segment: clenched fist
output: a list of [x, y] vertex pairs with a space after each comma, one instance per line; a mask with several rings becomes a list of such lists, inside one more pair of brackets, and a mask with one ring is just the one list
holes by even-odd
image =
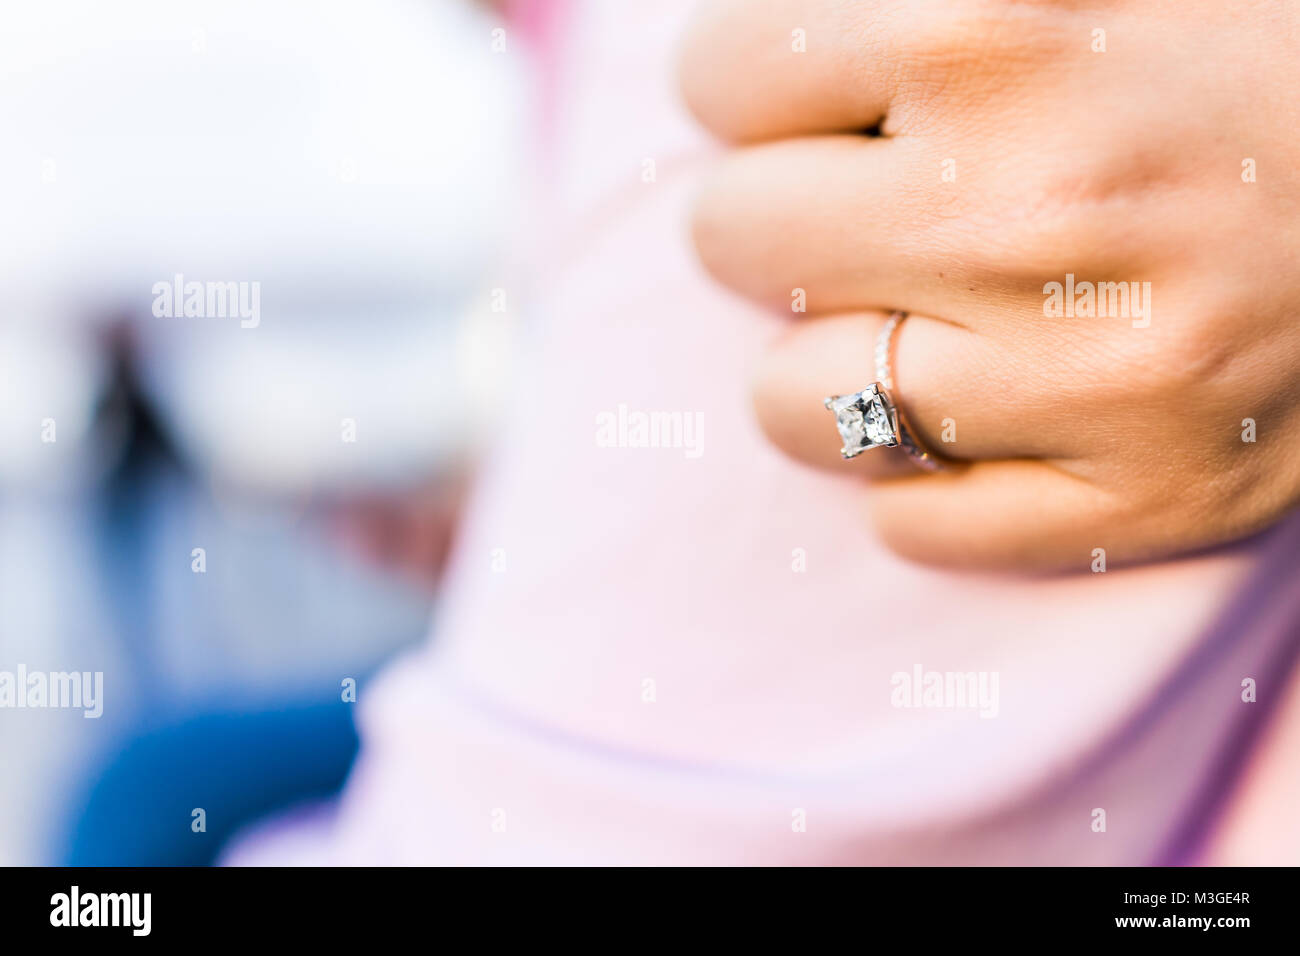
[[[755, 378], [754, 407], [771, 441], [809, 465], [872, 479], [859, 491], [863, 514], [895, 550], [919, 560], [953, 566], [1087, 569], [1100, 547], [1111, 562], [1154, 559], [1239, 538], [1273, 523], [1300, 498], [1300, 6], [1293, 3], [1135, 0], [713, 0], [705, 4], [683, 52], [682, 81], [687, 103], [711, 131], [735, 144], [699, 198], [694, 232], [701, 259], [721, 282], [792, 316]], [[822, 397], [859, 391], [875, 379], [871, 355], [877, 331], [893, 309], [909, 313], [896, 342], [894, 394], [922, 443], [951, 463], [938, 474], [919, 470], [897, 449], [874, 449], [848, 462]]]

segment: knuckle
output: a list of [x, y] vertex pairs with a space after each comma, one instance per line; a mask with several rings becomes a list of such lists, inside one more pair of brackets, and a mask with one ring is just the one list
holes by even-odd
[[1082, 164], [1064, 165], [1059, 157], [1070, 153], [1064, 143], [1061, 150], [1050, 148], [1030, 150], [979, 171], [965, 228], [988, 267], [1027, 280], [1044, 276], [1060, 280], [1067, 272], [1098, 279], [1097, 273], [1111, 273], [1118, 279], [1157, 256], [1146, 224], [1147, 199], [1130, 185], [1137, 172], [1130, 168], [1133, 160], [1110, 152], [1111, 146], [1101, 147]]
[[1168, 397], [1176, 403], [1175, 408], [1190, 408], [1185, 399], [1190, 393], [1199, 396], [1202, 402], [1191, 404], [1202, 410], [1205, 402], [1215, 402], [1229, 394], [1236, 379], [1242, 352], [1231, 329], [1215, 309], [1193, 306], [1161, 312], [1152, 311], [1150, 328], [1118, 328], [1115, 334], [1122, 336], [1117, 379], [1128, 383], [1138, 395], [1155, 400]]
[[983, 208], [972, 217], [968, 226], [971, 234], [984, 240], [978, 247], [989, 268], [1028, 279], [1040, 279], [1043, 275], [1058, 279], [1069, 273], [1086, 274], [1088, 269], [1108, 260], [1117, 241], [1113, 231], [1103, 226], [1111, 217], [1096, 215], [1096, 203], [1078, 184], [1060, 176], [1039, 174], [1035, 177], [1016, 179], [1010, 183], [996, 185], [983, 195]]

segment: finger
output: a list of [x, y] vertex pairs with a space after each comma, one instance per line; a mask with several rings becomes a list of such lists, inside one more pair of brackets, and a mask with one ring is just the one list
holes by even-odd
[[817, 132], [854, 131], [877, 126], [885, 118], [895, 87], [897, 36], [906, 30], [899, 4], [876, 2], [834, 3], [823, 0], [714, 0], [704, 4], [686, 37], [679, 72], [684, 97], [696, 116], [717, 135], [735, 141], [753, 141]]
[[1105, 491], [1051, 462], [1019, 460], [977, 462], [959, 471], [916, 475], [874, 483], [864, 499], [869, 517], [882, 539], [894, 552], [921, 563], [970, 570], [1058, 571], [1095, 569], [1098, 559], [1116, 564], [1144, 558], [1158, 550], [1159, 523], [1146, 520], [1141, 514], [1124, 515], [1116, 500]]
[[786, 309], [800, 296], [808, 313], [826, 313], [872, 307], [896, 307], [965, 322], [978, 288], [981, 301], [992, 303], [1003, 287], [980, 249], [986, 244], [960, 216], [950, 214], [953, 193], [939, 193], [939, 166], [923, 173], [923, 148], [911, 140], [874, 141], [841, 136], [819, 137], [742, 149], [723, 161], [700, 193], [693, 219], [693, 235], [702, 262], [718, 280], [746, 296]]
[[[922, 316], [910, 315], [897, 332], [892, 393], [921, 442], [940, 457], [960, 462], [995, 458], [1068, 457], [1078, 451], [1073, 434], [1053, 426], [1060, 411], [1049, 396], [1039, 403], [1032, 397], [1038, 376], [1017, 376], [1015, 368], [1042, 360], [1022, 338], [1003, 344], [985, 335]], [[807, 320], [792, 326], [768, 347], [754, 377], [753, 401], [758, 421], [769, 438], [787, 454], [810, 465], [874, 478], [917, 473], [917, 468], [901, 449], [871, 449], [848, 463], [840, 457], [841, 442], [833, 415], [822, 406], [824, 396], [856, 393], [876, 380], [873, 355], [878, 335], [887, 318], [884, 313], [856, 313]]]
[[964, 112], [986, 104], [990, 89], [999, 89], [1004, 102], [1018, 103], [1041, 92], [1044, 81], [1078, 50], [1077, 25], [1060, 8], [1081, 0], [1038, 0], [1028, 3], [932, 2], [898, 0], [707, 0], [687, 34], [678, 71], [685, 101], [703, 123], [721, 137], [735, 141], [775, 140], [813, 133], [856, 132], [877, 127], [887, 136], [929, 126], [936, 98], [955, 105]]

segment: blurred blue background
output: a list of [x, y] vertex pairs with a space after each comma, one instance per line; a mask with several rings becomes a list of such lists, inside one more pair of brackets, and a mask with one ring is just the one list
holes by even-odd
[[[143, 2], [121, 5], [58, 1], [5, 7], [0, 25], [0, 127], [6, 131], [0, 163], [0, 629], [0, 670], [104, 672], [104, 713], [97, 721], [74, 709], [0, 709], [0, 865], [57, 862], [68, 854], [85, 801], [120, 755], [163, 740], [140, 764], [166, 790], [165, 763], [205, 734], [233, 743], [231, 762], [207, 761], [215, 781], [240, 774], [239, 753], [280, 768], [280, 782], [239, 782], [251, 810], [322, 787], [311, 766], [338, 768], [353, 747], [339, 687], [425, 635], [436, 612], [438, 573], [513, 339], [512, 316], [493, 310], [505, 239], [519, 227], [520, 124], [526, 94], [517, 59], [492, 52], [493, 11], [476, 2]], [[229, 316], [157, 316], [153, 288], [177, 274], [202, 282], [257, 283], [261, 311], [255, 327]], [[118, 779], [96, 796], [94, 831], [149, 815], [118, 765]], [[315, 706], [330, 708], [320, 752], [295, 742]]]

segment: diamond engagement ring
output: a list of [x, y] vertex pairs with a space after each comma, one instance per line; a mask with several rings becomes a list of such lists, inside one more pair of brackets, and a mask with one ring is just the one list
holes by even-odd
[[931, 472], [943, 466], [918, 440], [901, 409], [890, 395], [894, 391], [893, 362], [898, 330], [908, 314], [896, 311], [880, 331], [875, 348], [875, 369], [877, 381], [861, 391], [843, 396], [831, 396], [824, 399], [824, 406], [833, 413], [843, 442], [841, 454], [844, 459], [851, 459], [869, 449], [879, 447], [901, 447], [915, 464]]

